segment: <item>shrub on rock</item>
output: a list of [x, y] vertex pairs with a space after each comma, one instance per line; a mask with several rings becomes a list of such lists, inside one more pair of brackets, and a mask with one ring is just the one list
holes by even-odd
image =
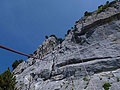
[[13, 62], [12, 66], [13, 70], [21, 63], [24, 61], [21, 59], [19, 61], [17, 60], [14, 62]]

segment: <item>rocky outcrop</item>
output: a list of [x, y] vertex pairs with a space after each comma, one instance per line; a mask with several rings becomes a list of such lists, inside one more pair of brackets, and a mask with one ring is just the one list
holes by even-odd
[[104, 90], [104, 89], [103, 85], [106, 83], [110, 83], [109, 90], [120, 90], [120, 20], [120, 2], [116, 2], [111, 6], [113, 7], [109, 7], [102, 12], [98, 14], [95, 10], [91, 16], [86, 16], [81, 18], [76, 24], [74, 28], [69, 31], [68, 35], [67, 35], [62, 43], [58, 45], [57, 41], [55, 37], [51, 37], [44, 41], [42, 45], [35, 51], [33, 55], [37, 56], [41, 59], [34, 59], [30, 58], [25, 62], [21, 63], [13, 72], [16, 74], [17, 82], [18, 80], [17, 87], [21, 90]]
[[34, 55], [40, 58], [44, 57], [44, 56], [54, 50], [54, 49], [57, 45], [57, 41], [56, 37], [52, 36], [50, 37], [44, 41], [42, 45], [40, 45], [34, 53]]

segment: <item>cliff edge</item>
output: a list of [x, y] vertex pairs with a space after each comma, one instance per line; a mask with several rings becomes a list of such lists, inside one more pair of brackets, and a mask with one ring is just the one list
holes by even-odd
[[13, 72], [15, 73], [18, 83], [17, 82], [17, 87], [21, 90], [120, 90], [120, 36], [120, 2], [116, 1], [114, 1], [109, 4], [109, 6], [100, 12], [96, 11], [92, 12], [91, 15], [85, 16], [78, 20], [75, 25], [71, 30], [69, 30], [63, 42], [62, 43], [58, 43], [58, 41], [56, 37], [52, 36], [45, 40], [42, 45], [40, 45], [34, 53], [33, 55], [38, 57], [41, 59], [37, 59], [29, 58], [24, 62], [19, 65]]

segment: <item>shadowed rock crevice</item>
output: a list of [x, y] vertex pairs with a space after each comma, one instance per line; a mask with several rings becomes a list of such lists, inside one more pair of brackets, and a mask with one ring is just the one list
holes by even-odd
[[83, 60], [79, 59], [72, 59], [66, 60], [66, 61], [56, 65], [58, 68], [61, 67], [68, 65], [81, 63], [92, 61], [101, 59], [105, 59], [114, 58], [112, 57], [96, 57], [94, 58], [82, 59]]
[[100, 26], [104, 25], [113, 21], [115, 21], [120, 20], [120, 13], [116, 13], [118, 14], [115, 14], [109, 17], [102, 19], [98, 19], [100, 20], [95, 21], [88, 25], [84, 25], [84, 23], [82, 23], [81, 31], [78, 32], [78, 28], [76, 26], [74, 29], [73, 34], [74, 32], [73, 38], [74, 38], [76, 43], [78, 43], [82, 45], [84, 43], [91, 44], [87, 41], [87, 37], [88, 38], [96, 31], [94, 30]]
[[[92, 23], [88, 25], [84, 26], [84, 22], [83, 24], [80, 32], [77, 31], [76, 33], [77, 28], [75, 28], [74, 35], [75, 40], [76, 42], [81, 44], [81, 45], [86, 42], [88, 45], [89, 43], [89, 41], [88, 43], [86, 39], [90, 37], [95, 31], [96, 28], [102, 25], [104, 25], [113, 21], [115, 21], [120, 20], [120, 13], [118, 13], [116, 14], [111, 16], [107, 18], [96, 20], [98, 21], [95, 21]], [[85, 34], [86, 34], [86, 35], [85, 36]]]
[[51, 69], [50, 73], [48, 78], [44, 79], [44, 81], [49, 80], [47, 79], [51, 79], [52, 76], [55, 69], [54, 70], [55, 64], [55, 59], [57, 58], [54, 53], [52, 53], [53, 57]]
[[[87, 75], [83, 67], [84, 66], [85, 66], [87, 71], [89, 75], [97, 74], [103, 72], [109, 71], [113, 71], [120, 68], [120, 56], [113, 58], [108, 58], [110, 57], [103, 59], [105, 60], [101, 59], [93, 61], [90, 61], [90, 63], [86, 62], [88, 63], [71, 64], [67, 66], [61, 67], [59, 68], [55, 71], [53, 76], [55, 77], [61, 75], [63, 75], [63, 79], [69, 77], [73, 76], [78, 77], [83, 77]], [[78, 72], [80, 73], [77, 73]]]
[[116, 20], [120, 20], [120, 13], [118, 13], [114, 15], [107, 18], [98, 20], [94, 22], [93, 23], [86, 26], [85, 26], [81, 29], [82, 31], [78, 34], [79, 36], [82, 35], [86, 34], [86, 32], [89, 32], [90, 28], [94, 28], [92, 27], [97, 28], [99, 26], [103, 25], [112, 21]]

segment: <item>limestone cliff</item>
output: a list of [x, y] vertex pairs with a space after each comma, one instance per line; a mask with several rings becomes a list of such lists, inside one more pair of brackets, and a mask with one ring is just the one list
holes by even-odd
[[[104, 90], [105, 86], [109, 87], [109, 90], [120, 90], [120, 79], [119, 81], [120, 75], [120, 2], [116, 1], [114, 1], [111, 5], [103, 11], [99, 13], [98, 14], [96, 10], [89, 16], [85, 16], [76, 22], [75, 27], [69, 31], [63, 42], [59, 45], [55, 37], [50, 37], [45, 41], [43, 43], [34, 53], [33, 55], [41, 58], [43, 59], [34, 59], [30, 58], [25, 62], [21, 63], [13, 72], [17, 75], [16, 76], [18, 82], [17, 87], [21, 90]], [[106, 83], [111, 84], [107, 86]]]

